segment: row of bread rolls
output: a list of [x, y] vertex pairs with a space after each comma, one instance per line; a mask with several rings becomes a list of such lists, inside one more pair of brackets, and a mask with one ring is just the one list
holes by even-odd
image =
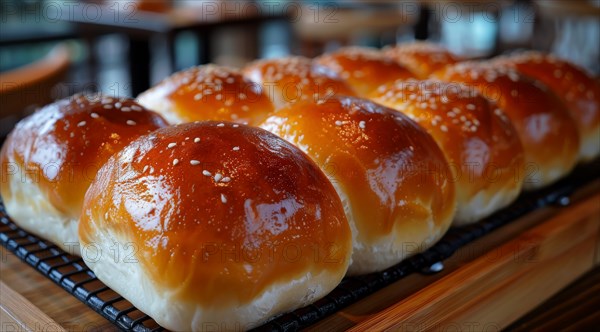
[[[598, 155], [599, 85], [579, 68], [550, 56], [534, 55], [503, 58], [483, 63], [464, 63], [438, 45], [414, 44], [380, 50], [348, 48], [313, 59], [298, 57], [258, 61], [238, 70], [211, 65], [196, 67], [174, 74], [138, 97], [139, 105], [130, 100], [98, 97], [94, 101], [81, 95], [46, 107], [19, 124], [2, 148], [3, 171], [2, 194], [9, 214], [19, 225], [68, 249], [79, 240], [85, 261], [101, 280], [170, 330], [199, 330], [209, 324], [227, 329], [250, 328], [275, 315], [310, 303], [330, 292], [345, 274], [377, 272], [433, 245], [450, 226], [474, 222], [511, 203], [521, 191], [547, 185], [568, 173], [578, 160], [589, 160]], [[115, 257], [114, 243], [135, 247], [135, 264]], [[156, 111], [175, 126], [167, 127], [164, 119], [148, 110]], [[254, 127], [262, 127], [283, 139]], [[183, 123], [211, 120], [224, 122]]]

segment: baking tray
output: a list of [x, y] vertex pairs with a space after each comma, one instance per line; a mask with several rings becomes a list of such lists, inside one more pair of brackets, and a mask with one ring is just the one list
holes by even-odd
[[[306, 307], [279, 316], [254, 330], [261, 331], [295, 331], [309, 326], [314, 323], [413, 273], [434, 273], [443, 268], [443, 261], [451, 256], [461, 247], [539, 208], [553, 204], [569, 205], [569, 196], [580, 187], [600, 177], [600, 158], [590, 163], [578, 166], [569, 176], [546, 188], [521, 194], [515, 202], [508, 207], [475, 224], [459, 228], [451, 228], [445, 236], [435, 245], [425, 252], [414, 256], [382, 272], [356, 277], [345, 278], [333, 291], [322, 299]], [[121, 329], [129, 331], [164, 331], [157, 323], [97, 279], [92, 271], [86, 266], [81, 258], [69, 255], [51, 243], [28, 233], [14, 224], [6, 214], [3, 203], [0, 198], [0, 243], [15, 255], [33, 268]]]

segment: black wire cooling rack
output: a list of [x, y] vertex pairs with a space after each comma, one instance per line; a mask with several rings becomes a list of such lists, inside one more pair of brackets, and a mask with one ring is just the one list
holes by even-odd
[[[338, 287], [325, 297], [311, 305], [277, 317], [255, 330], [258, 331], [294, 331], [307, 327], [349, 305], [410, 274], [426, 271], [435, 264], [447, 259], [459, 248], [512, 221], [540, 207], [555, 204], [565, 205], [569, 203], [569, 195], [578, 188], [600, 177], [600, 158], [593, 162], [576, 168], [570, 176], [547, 188], [523, 194], [509, 207], [475, 224], [465, 227], [452, 229], [434, 246], [425, 252], [412, 257], [384, 271], [363, 276], [344, 279]], [[30, 234], [16, 226], [6, 214], [4, 207], [0, 199], [0, 243], [15, 255], [121, 329], [129, 331], [165, 331], [153, 319], [146, 315], [97, 279], [94, 274], [84, 263], [82, 259], [68, 254], [49, 242]]]

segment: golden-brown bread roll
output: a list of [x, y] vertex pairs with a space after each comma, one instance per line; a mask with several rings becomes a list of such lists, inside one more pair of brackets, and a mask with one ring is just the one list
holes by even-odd
[[457, 63], [459, 59], [445, 48], [441, 45], [428, 42], [413, 42], [411, 43], [404, 43], [386, 47], [382, 50], [384, 55], [391, 58], [405, 66], [415, 74], [420, 79], [426, 79], [433, 73], [449, 65]]
[[600, 83], [580, 68], [564, 60], [559, 59], [551, 55], [547, 55], [537, 52], [527, 52], [507, 57], [496, 58], [494, 62], [501, 66], [514, 66], [516, 70], [547, 85], [567, 106], [578, 127], [580, 136], [580, 160], [589, 161], [600, 154]]
[[323, 103], [298, 103], [280, 110], [266, 120], [261, 126], [298, 146], [322, 167], [334, 185], [344, 205], [347, 218], [353, 230], [354, 248], [349, 274], [353, 275], [379, 271], [391, 266], [411, 255], [427, 249], [445, 233], [451, 223], [455, 209], [455, 192], [447, 162], [432, 137], [422, 128], [402, 114], [363, 99], [337, 96]]
[[154, 130], [167, 125], [166, 121], [157, 114], [149, 111], [130, 99], [121, 99], [97, 95], [76, 95], [67, 99], [58, 101], [39, 110], [19, 123], [6, 140], [1, 152], [2, 172], [1, 194], [9, 216], [21, 227], [53, 242], [70, 253], [79, 254], [77, 226], [85, 193], [97, 172], [110, 156], [135, 139]]
[[568, 174], [577, 162], [579, 150], [579, 136], [575, 122], [564, 104], [544, 85], [521, 75], [511, 68], [496, 66], [488, 63], [478, 62], [463, 62], [445, 69], [435, 74], [436, 77], [452, 82], [462, 82], [477, 90], [489, 99], [498, 104], [511, 121], [519, 134], [525, 153], [524, 189], [533, 189], [545, 186]]
[[418, 81], [400, 81], [380, 87], [372, 100], [402, 112], [415, 121], [429, 132], [437, 142], [449, 162], [457, 192], [457, 210], [453, 224], [459, 226], [477, 221], [506, 206], [516, 199], [521, 189], [523, 180], [522, 175], [524, 168], [524, 152], [516, 130], [502, 111], [473, 89], [463, 85], [430, 80]]
[[261, 84], [264, 90], [274, 104], [276, 109], [299, 102], [311, 101], [316, 102], [324, 102], [336, 95], [346, 95], [353, 96], [357, 94], [334, 72], [326, 67], [313, 63], [311, 59], [298, 56], [291, 57], [256, 61], [246, 66], [243, 70], [244, 75], [249, 79], [253, 81]]
[[314, 60], [318, 64], [328, 67], [343, 79], [362, 97], [368, 97], [375, 89], [383, 84], [391, 83], [399, 79], [406, 79], [415, 78], [414, 74], [401, 64], [385, 56], [377, 50], [368, 48], [354, 47], [346, 47], [333, 52], [322, 55]]
[[[347, 269], [352, 251], [351, 234], [341, 202], [330, 182], [316, 164], [297, 148], [276, 136], [261, 129], [232, 123], [200, 122], [165, 128], [136, 140], [110, 159], [101, 170], [86, 195], [79, 231], [83, 258], [99, 279], [168, 329], [187, 331], [205, 330], [207, 323], [239, 330], [254, 327], [274, 315], [307, 305], [329, 293], [341, 280]], [[114, 256], [114, 240], [120, 248], [130, 246], [132, 263]]]
[[178, 72], [165, 79], [155, 86], [140, 95], [138, 99], [140, 104], [163, 115], [170, 123], [175, 124], [204, 120], [229, 121], [253, 125], [263, 120], [274, 109], [272, 104], [260, 85], [244, 78], [238, 70], [215, 65], [203, 65]]

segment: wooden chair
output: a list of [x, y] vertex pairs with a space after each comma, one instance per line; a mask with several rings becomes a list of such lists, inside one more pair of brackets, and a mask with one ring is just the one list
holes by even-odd
[[52, 91], [54, 87], [65, 79], [70, 63], [70, 52], [68, 47], [64, 44], [59, 44], [50, 51], [44, 58], [32, 63], [6, 72], [0, 73], [0, 137], [5, 137], [19, 119], [29, 114], [35, 109], [53, 101], [53, 96]]

